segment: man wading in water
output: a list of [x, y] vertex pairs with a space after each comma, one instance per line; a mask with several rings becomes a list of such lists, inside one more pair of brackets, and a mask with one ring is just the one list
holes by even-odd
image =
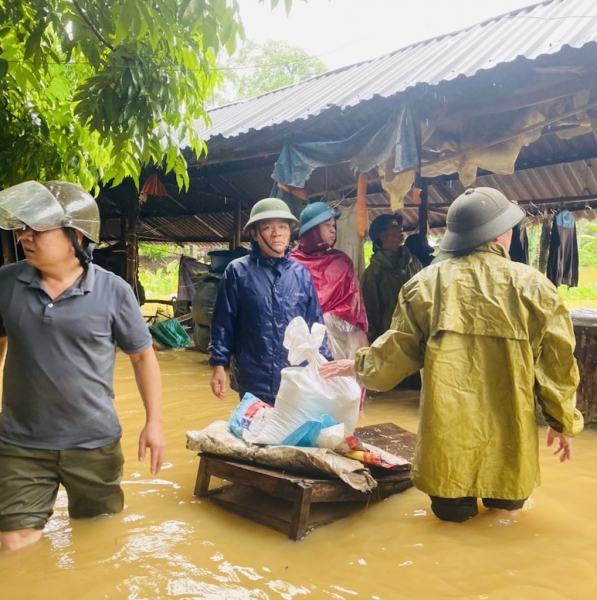
[[579, 373], [573, 354], [575, 342], [571, 320], [553, 284], [536, 269], [510, 260], [508, 253], [513, 227], [523, 219], [524, 212], [494, 188], [467, 189], [450, 207], [447, 217], [447, 230], [440, 247], [452, 257], [424, 269], [403, 286], [389, 330], [367, 348], [359, 350], [355, 359], [328, 363], [319, 369], [322, 376], [355, 375], [358, 382], [369, 389], [388, 391], [407, 376], [424, 367], [424, 396], [421, 401], [419, 433], [412, 472], [414, 485], [430, 496], [433, 513], [442, 520], [460, 522], [476, 516], [478, 497], [486, 507], [514, 511], [520, 509], [539, 481], [538, 445], [534, 398], [538, 400], [548, 423], [547, 444], [559, 441], [555, 451], [563, 462], [571, 458], [571, 438], [583, 429], [583, 418], [574, 406]]
[[0, 364], [6, 355], [0, 418], [0, 549], [15, 550], [38, 540], [51, 514], [60, 483], [67, 490], [69, 515], [74, 518], [88, 518], [122, 511], [124, 499], [121, 487], [123, 457], [120, 446], [121, 428], [113, 405], [114, 395], [112, 387], [116, 346], [129, 354], [146, 413], [146, 422], [140, 436], [138, 458], [142, 461], [148, 447], [151, 452], [151, 472], [157, 475], [163, 462], [165, 446], [161, 421], [161, 378], [150, 335], [132, 291], [122, 279], [91, 263], [92, 242], [99, 242], [99, 211], [93, 198], [80, 187], [66, 182], [26, 182], [0, 192], [0, 228], [16, 231], [27, 260], [0, 268]]

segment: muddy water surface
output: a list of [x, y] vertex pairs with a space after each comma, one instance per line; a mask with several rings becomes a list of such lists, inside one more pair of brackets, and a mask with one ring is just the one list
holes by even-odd
[[[127, 357], [118, 354], [116, 376], [117, 406], [124, 429], [126, 509], [121, 515], [89, 521], [69, 521], [62, 492], [53, 516], [40, 543], [15, 554], [0, 556], [0, 600], [75, 599], [154, 599], [158, 598], [243, 600], [352, 599], [385, 600], [420, 598], [514, 600], [597, 599], [597, 434], [588, 431], [575, 441], [573, 462], [561, 466], [545, 447], [540, 447], [543, 481], [516, 522], [486, 512], [462, 525], [441, 523], [430, 514], [427, 496], [413, 489], [309, 534], [298, 544], [271, 530], [227, 513], [209, 502], [192, 498], [198, 462], [196, 455], [185, 449], [185, 430], [201, 428], [217, 419], [227, 418], [238, 398], [231, 392], [223, 403], [211, 396], [205, 356], [194, 352], [169, 351], [158, 354], [164, 377], [165, 428], [168, 446], [167, 464], [157, 478], [150, 475], [147, 464], [136, 462], [136, 445], [144, 414]], [[409, 393], [398, 403], [394, 393], [368, 399], [360, 425], [391, 421], [416, 432], [416, 399]]]

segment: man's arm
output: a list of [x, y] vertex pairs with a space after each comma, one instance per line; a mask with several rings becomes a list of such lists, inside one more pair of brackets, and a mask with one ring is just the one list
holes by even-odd
[[558, 444], [553, 453], [560, 456], [561, 463], [571, 459], [572, 451], [572, 438], [583, 429], [584, 424], [582, 415], [576, 408], [576, 391], [579, 381], [579, 373], [574, 355], [575, 339], [572, 324], [567, 310], [561, 304], [547, 321], [547, 326], [542, 341], [540, 351], [535, 364], [535, 390], [537, 399], [548, 424], [547, 437], [547, 445], [551, 446], [557, 438]]
[[149, 447], [151, 454], [151, 472], [154, 476], [160, 471], [165, 455], [165, 443], [162, 426], [162, 392], [161, 375], [154, 349], [151, 347], [141, 352], [129, 355], [134, 370], [137, 386], [145, 407], [146, 417], [146, 423], [140, 435], [138, 457], [140, 461], [145, 458], [146, 450]]
[[583, 417], [576, 408], [576, 389], [579, 383], [579, 373], [574, 354], [575, 340], [572, 323], [566, 309], [561, 304], [548, 319], [538, 355], [535, 362], [535, 390], [537, 398], [549, 425], [556, 432], [572, 438], [583, 429]]
[[212, 314], [210, 342], [208, 349], [210, 356], [209, 363], [213, 368], [212, 377], [210, 383], [213, 394], [221, 400], [225, 397], [227, 381], [225, 367], [229, 364], [230, 358], [234, 351], [237, 308], [237, 292], [234, 274], [232, 270], [227, 270], [219, 287]]
[[[422, 368], [424, 363], [423, 343], [424, 335], [413, 313], [410, 303], [404, 299], [404, 287], [399, 294], [397, 307], [392, 320], [389, 330], [374, 341], [370, 347], [360, 349], [356, 354], [354, 367], [357, 381], [364, 388], [380, 391], [389, 391], [404, 379]], [[350, 369], [350, 365], [344, 365], [343, 368]]]
[[4, 337], [0, 337], [0, 365], [2, 365], [4, 359], [6, 354], [8, 342], [7, 343], [7, 338], [5, 335]]

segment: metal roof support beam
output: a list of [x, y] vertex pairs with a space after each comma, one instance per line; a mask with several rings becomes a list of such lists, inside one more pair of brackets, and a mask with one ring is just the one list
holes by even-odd
[[[597, 201], [597, 194], [590, 194], [592, 195], [567, 197], [524, 200], [518, 200], [517, 204], [521, 206], [534, 205], [538, 206], [549, 205], [554, 205], [558, 204], [564, 207], [568, 204], [581, 204], [584, 202], [593, 202]], [[432, 210], [440, 208], [449, 208], [452, 203], [447, 202], [445, 203], [434, 203], [429, 206]], [[404, 204], [404, 208], [417, 208], [420, 206], [409, 202], [408, 204]], [[383, 205], [376, 205], [376, 208], [390, 208], [390, 204], [385, 204]]]

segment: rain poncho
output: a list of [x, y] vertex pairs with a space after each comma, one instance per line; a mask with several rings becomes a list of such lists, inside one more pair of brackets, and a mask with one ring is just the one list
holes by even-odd
[[[279, 258], [263, 258], [254, 242], [249, 255], [232, 261], [226, 268], [218, 293], [211, 323], [210, 366], [230, 366], [231, 387], [242, 395], [246, 392], [251, 392], [261, 400], [273, 405], [280, 385], [281, 370], [289, 365], [288, 352], [283, 344], [286, 327], [293, 317], [302, 316], [310, 327], [316, 322], [323, 323], [323, 318], [312, 279], [304, 267], [286, 256]], [[327, 359], [332, 357], [325, 345], [320, 351]]]
[[389, 328], [398, 299], [398, 295], [403, 285], [413, 276], [423, 268], [419, 260], [412, 256], [407, 247], [401, 246], [396, 256], [382, 250], [375, 252], [371, 258], [369, 266], [364, 271], [361, 284], [369, 326], [367, 337], [371, 343]]
[[[291, 258], [302, 264], [309, 270], [315, 285], [328, 333], [328, 341], [334, 359], [353, 358], [357, 350], [368, 345], [366, 333], [367, 329], [367, 317], [359, 283], [351, 259], [344, 253], [325, 246], [321, 249], [314, 249], [302, 241], [290, 254]], [[317, 231], [312, 230], [302, 237], [306, 238]]]
[[571, 320], [554, 286], [534, 268], [511, 262], [503, 246], [490, 242], [465, 256], [450, 258], [426, 268], [403, 287], [390, 329], [369, 348], [359, 351], [356, 362], [357, 380], [368, 388], [388, 391], [405, 377], [424, 366], [424, 386], [413, 478], [415, 486], [427, 494], [446, 498], [479, 497], [502, 499], [522, 499], [528, 497], [539, 480], [538, 441], [534, 400], [536, 396], [550, 425], [569, 436], [579, 433], [583, 426], [582, 417], [575, 407], [575, 391], [579, 381], [578, 370], [573, 354], [575, 342]]
[[323, 314], [330, 313], [340, 318], [363, 331], [367, 332], [367, 317], [359, 283], [355, 273], [352, 261], [344, 252], [332, 249], [312, 254], [304, 253], [300, 245], [292, 250], [290, 257], [307, 267], [313, 279]]

